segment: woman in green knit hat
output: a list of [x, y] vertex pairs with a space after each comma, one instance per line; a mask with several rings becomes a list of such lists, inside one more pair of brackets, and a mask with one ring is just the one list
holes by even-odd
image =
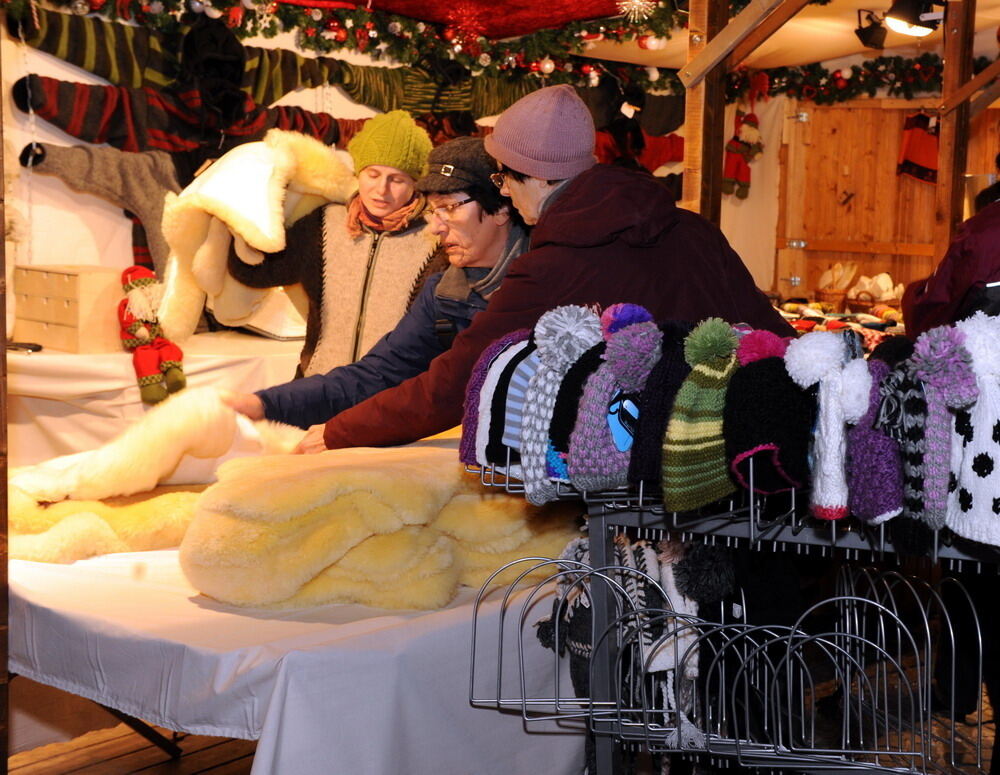
[[266, 255], [262, 264], [248, 265], [231, 252], [229, 264], [230, 273], [243, 284], [258, 288], [302, 284], [309, 301], [306, 338], [298, 370], [304, 375], [320, 374], [358, 359], [399, 322], [426, 276], [445, 267], [447, 260], [432, 253], [429, 241], [422, 235], [424, 199], [415, 189], [415, 182], [423, 173], [432, 144], [426, 132], [404, 111], [396, 110], [372, 117], [347, 145], [358, 180], [358, 193], [347, 205], [331, 204], [319, 208], [287, 229], [285, 250]]

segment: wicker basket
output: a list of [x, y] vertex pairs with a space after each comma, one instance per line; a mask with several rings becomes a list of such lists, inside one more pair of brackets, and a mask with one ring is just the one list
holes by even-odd
[[847, 292], [846, 289], [820, 289], [815, 292], [816, 301], [830, 304], [834, 312], [843, 312]]
[[901, 306], [899, 300], [894, 298], [878, 301], [874, 300], [870, 292], [862, 291], [854, 298], [847, 299], [847, 306], [850, 311], [856, 313], [869, 313], [874, 306], [878, 304], [884, 304], [898, 309]]

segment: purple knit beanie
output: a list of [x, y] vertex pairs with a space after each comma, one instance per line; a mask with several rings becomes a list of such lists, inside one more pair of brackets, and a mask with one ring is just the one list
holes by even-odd
[[476, 465], [476, 436], [478, 424], [480, 393], [490, 367], [495, 358], [511, 344], [526, 339], [530, 333], [528, 329], [520, 329], [496, 340], [485, 349], [474, 366], [467, 386], [463, 408], [462, 431], [459, 448], [460, 461], [467, 465]]
[[923, 382], [927, 411], [924, 432], [925, 449], [924, 462], [924, 510], [921, 518], [932, 528], [939, 529], [945, 525], [947, 513], [949, 475], [950, 471], [952, 410], [966, 407], [975, 402], [979, 394], [976, 378], [972, 368], [972, 357], [964, 345], [965, 332], [947, 325], [926, 331], [916, 340], [911, 365], [913, 376]]
[[572, 86], [562, 84], [537, 90], [518, 100], [500, 115], [491, 134], [484, 141], [486, 151], [499, 162], [512, 169], [529, 176], [546, 180], [560, 180], [570, 178], [588, 169], [596, 163], [594, 152], [596, 135], [593, 119], [588, 108]]
[[604, 362], [588, 380], [584, 388], [576, 424], [570, 437], [568, 470], [571, 483], [580, 490], [593, 491], [618, 487], [627, 483], [639, 396], [651, 370], [661, 356], [662, 331], [651, 321], [630, 325], [612, 334], [608, 339]]
[[872, 381], [867, 412], [847, 432], [846, 450], [847, 460], [848, 504], [851, 514], [866, 522], [877, 524], [887, 521], [902, 512], [903, 498], [902, 467], [899, 444], [875, 426], [881, 400], [880, 385], [892, 370], [887, 362], [872, 358], [867, 361]]
[[534, 327], [535, 339], [540, 361], [526, 391], [521, 431], [521, 464], [526, 498], [535, 505], [541, 505], [556, 498], [557, 488], [549, 479], [546, 468], [550, 423], [559, 387], [566, 372], [579, 357], [602, 338], [601, 322], [596, 313], [588, 307], [565, 305], [544, 313]]

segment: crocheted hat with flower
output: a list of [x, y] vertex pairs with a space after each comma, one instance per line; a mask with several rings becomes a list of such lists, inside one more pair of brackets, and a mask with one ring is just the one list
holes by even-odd
[[740, 366], [731, 379], [725, 402], [723, 432], [726, 444], [726, 454], [733, 477], [744, 488], [750, 488], [752, 462], [753, 488], [756, 492], [769, 494], [804, 486], [809, 480], [808, 458], [809, 444], [817, 408], [814, 391], [801, 388], [788, 376], [783, 358], [789, 342], [768, 330], [750, 332], [740, 340], [736, 353]]
[[965, 334], [965, 347], [971, 356], [980, 395], [973, 407], [956, 412], [952, 484], [948, 502], [947, 524], [954, 532], [967, 538], [996, 546], [1000, 545], [1000, 348], [996, 344], [1000, 339], [1000, 318], [978, 313], [954, 325]]
[[549, 429], [558, 390], [565, 373], [582, 354], [602, 339], [601, 320], [594, 311], [583, 306], [566, 305], [547, 312], [540, 317], [533, 331], [539, 359], [539, 364], [528, 385], [521, 428], [521, 462], [526, 498], [535, 505], [541, 505], [556, 497], [556, 486], [549, 480], [546, 470], [546, 458], [549, 451]]
[[811, 332], [789, 344], [785, 357], [785, 364], [789, 376], [803, 389], [819, 384], [818, 419], [813, 439], [814, 462], [812, 476], [811, 512], [817, 517], [830, 520], [840, 519], [848, 515], [848, 496], [845, 461], [846, 425], [856, 423], [868, 408], [871, 379], [866, 362], [861, 358], [851, 358], [851, 349], [843, 334], [830, 332]]
[[[520, 329], [497, 339], [483, 351], [473, 368], [467, 387], [463, 408], [462, 431], [459, 448], [459, 455], [461, 462], [467, 465], [475, 465], [483, 459], [476, 460], [476, 439], [479, 422], [479, 409], [482, 390], [491, 366], [496, 358], [512, 344], [527, 339], [530, 332], [528, 329]], [[487, 404], [492, 396], [492, 389], [485, 399]], [[492, 385], [495, 389], [495, 380]]]
[[736, 489], [728, 474], [722, 430], [724, 405], [728, 383], [737, 366], [735, 351], [738, 340], [730, 325], [719, 318], [709, 318], [699, 324], [686, 338], [684, 352], [691, 371], [677, 392], [663, 443], [662, 486], [664, 505], [669, 511], [686, 511], [698, 508], [732, 493]]
[[[626, 484], [630, 457], [636, 429], [641, 422], [637, 402], [648, 375], [661, 354], [662, 333], [643, 308], [638, 308], [648, 317], [645, 321], [632, 323], [621, 329], [606, 324], [605, 329], [610, 332], [602, 363], [585, 384], [575, 426], [570, 436], [568, 470], [571, 483], [579, 489], [589, 491], [615, 488]], [[612, 313], [626, 313], [629, 320], [639, 319], [643, 315], [635, 313], [636, 305], [617, 305], [619, 309], [609, 308], [602, 317], [602, 323]]]
[[638, 403], [641, 420], [633, 444], [628, 479], [630, 483], [637, 486], [643, 481], [657, 483], [661, 476], [663, 439], [677, 392], [690, 371], [690, 365], [684, 360], [684, 341], [694, 327], [692, 322], [670, 320], [658, 324], [663, 336], [660, 360], [655, 364], [640, 395]]
[[972, 368], [972, 357], [964, 345], [966, 333], [959, 327], [941, 326], [924, 332], [916, 341], [911, 361], [912, 375], [923, 383], [926, 406], [926, 418], [924, 426], [923, 495], [923, 519], [931, 528], [938, 529], [944, 526], [946, 521], [952, 438], [952, 410], [966, 407], [976, 402], [979, 392]]

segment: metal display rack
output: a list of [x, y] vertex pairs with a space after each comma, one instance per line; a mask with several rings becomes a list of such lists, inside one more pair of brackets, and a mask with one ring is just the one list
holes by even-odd
[[[473, 622], [471, 704], [522, 714], [526, 725], [545, 720], [588, 729], [593, 734], [597, 774], [610, 775], [623, 748], [686, 757], [711, 767], [737, 765], [773, 770], [847, 773], [862, 770], [899, 773], [982, 772], [982, 702], [971, 726], [962, 718], [931, 713], [933, 676], [950, 673], [953, 688], [958, 659], [974, 661], [982, 678], [982, 640], [971, 599], [955, 578], [945, 578], [938, 586], [891, 571], [844, 565], [835, 595], [812, 606], [790, 628], [747, 625], [745, 604], [693, 616], [677, 614], [657, 579], [615, 564], [614, 537], [624, 530], [635, 539], [673, 538], [761, 550], [837, 554], [849, 560], [877, 559], [896, 552], [891, 523], [873, 527], [819, 521], [803, 514], [808, 499], [794, 491], [780, 497], [740, 495], [696, 513], [665, 512], [656, 492], [628, 490], [584, 494], [562, 485], [559, 498], [583, 499], [587, 505], [590, 563], [529, 557], [499, 569], [482, 588], [475, 608], [490, 594], [503, 594], [503, 614], [497, 631], [484, 632]], [[565, 613], [574, 604], [589, 608], [592, 625], [586, 696], [577, 696], [568, 678]], [[526, 641], [534, 641], [538, 611], [551, 604], [554, 641], [551, 676], [544, 692], [529, 692], [523, 666]], [[956, 569], [982, 569], [1000, 562], [1000, 549], [963, 541], [943, 530], [935, 534], [927, 558]], [[504, 467], [470, 469], [486, 484], [516, 493], [524, 488]], [[654, 584], [666, 602], [662, 608], [640, 608], [630, 592], [637, 583]], [[975, 637], [956, 649], [956, 615], [974, 621]], [[494, 665], [477, 658], [486, 641], [499, 657]], [[498, 591], [494, 580], [515, 578]]]

